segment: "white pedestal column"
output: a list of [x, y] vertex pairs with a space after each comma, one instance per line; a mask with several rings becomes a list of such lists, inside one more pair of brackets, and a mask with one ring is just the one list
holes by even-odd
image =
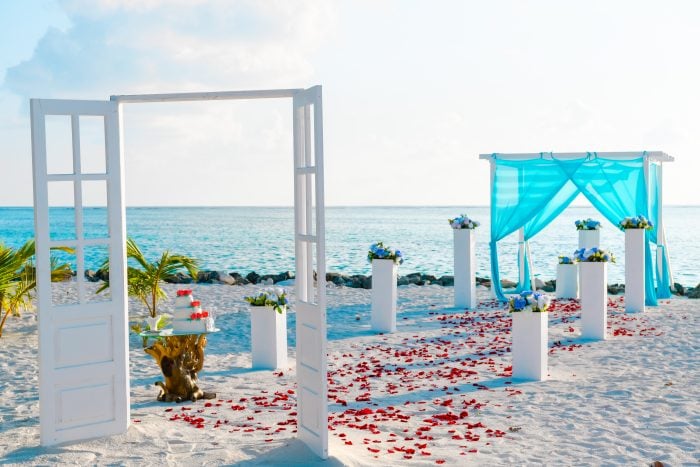
[[280, 314], [275, 311], [272, 307], [266, 306], [250, 306], [251, 326], [252, 366], [253, 369], [276, 369], [286, 367], [287, 363], [287, 315], [286, 311]]
[[600, 248], [600, 230], [579, 230], [579, 244], [578, 249], [583, 248], [590, 249], [594, 247]]
[[548, 313], [523, 311], [510, 313], [513, 321], [512, 328], [512, 338], [513, 378], [518, 379], [541, 381], [546, 379], [547, 375], [548, 355]]
[[473, 309], [477, 306], [476, 295], [475, 272], [475, 233], [474, 229], [453, 229], [454, 237], [454, 299], [455, 307]]
[[385, 259], [374, 259], [372, 262], [372, 294], [371, 317], [371, 324], [372, 330], [379, 332], [396, 332], [397, 282], [397, 265], [393, 260]]
[[582, 337], [590, 339], [598, 339], [602, 340], [606, 339], [607, 331], [607, 263], [603, 262], [579, 262], [580, 282]]
[[578, 268], [577, 264], [558, 264], [557, 269], [556, 286], [555, 297], [563, 299], [574, 299], [578, 298]]
[[645, 229], [625, 229], [625, 312], [640, 312], [644, 311], [645, 303]]

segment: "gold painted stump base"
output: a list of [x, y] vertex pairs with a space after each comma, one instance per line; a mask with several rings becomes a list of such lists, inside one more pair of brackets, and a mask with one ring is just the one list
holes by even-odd
[[165, 380], [154, 383], [161, 388], [157, 400], [167, 402], [195, 401], [201, 399], [212, 399], [216, 397], [215, 393], [204, 392], [197, 384], [199, 371], [203, 368], [204, 360], [204, 351], [207, 341], [205, 334], [181, 335], [164, 337], [158, 340], [152, 345], [144, 349], [146, 353], [152, 356], [160, 367]]

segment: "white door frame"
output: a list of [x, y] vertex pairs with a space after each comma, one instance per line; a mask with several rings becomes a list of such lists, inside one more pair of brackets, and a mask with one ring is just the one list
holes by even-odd
[[[322, 86], [314, 86], [307, 89], [291, 89], [134, 95], [121, 95], [111, 96], [109, 104], [115, 107], [118, 137], [115, 142], [119, 160], [114, 177], [118, 177], [119, 196], [122, 202], [119, 220], [123, 228], [125, 218], [123, 201], [124, 189], [123, 163], [122, 104], [139, 103], [282, 98], [291, 98], [293, 113], [295, 240], [296, 271], [297, 327], [298, 436], [322, 459], [328, 458], [328, 435], [326, 301], [326, 287], [323, 147]], [[48, 222], [40, 223], [36, 220], [36, 233], [48, 236]], [[49, 279], [45, 272], [38, 280], [46, 289]], [[128, 368], [128, 335], [125, 328], [125, 334], [120, 337], [126, 345]], [[48, 258], [48, 248], [42, 243], [42, 258]], [[128, 426], [128, 390], [127, 386], [127, 416], [121, 432]], [[123, 319], [128, 322], [128, 312], [124, 306]], [[120, 253], [125, 265], [123, 241]], [[40, 312], [40, 342], [44, 340], [42, 332]], [[126, 296], [126, 284], [124, 280], [122, 293]], [[41, 154], [34, 153], [35, 159], [42, 159]], [[122, 285], [111, 281], [112, 288]], [[47, 419], [42, 414], [42, 428]], [[37, 257], [40, 242], [37, 237]], [[38, 175], [35, 167], [35, 186]], [[42, 407], [52, 404], [41, 403]], [[45, 144], [43, 158], [45, 164]]]
[[[47, 446], [59, 443], [120, 433], [127, 429], [129, 422], [128, 328], [125, 245], [125, 216], [123, 192], [123, 162], [119, 139], [120, 125], [117, 104], [106, 101], [30, 99], [32, 141], [39, 346], [39, 383], [41, 444]], [[50, 248], [59, 246], [74, 247], [77, 267], [77, 302], [70, 304], [53, 303], [51, 279]], [[48, 115], [70, 116], [72, 147], [72, 172], [59, 174], [48, 172], [45, 120]], [[75, 238], [67, 240], [51, 240], [49, 217], [49, 185], [56, 182], [70, 182], [73, 190]], [[81, 167], [80, 116], [103, 116], [105, 140], [105, 173], [84, 173]], [[85, 238], [83, 228], [83, 182], [105, 181], [107, 204], [107, 233], [101, 238]], [[85, 294], [84, 253], [91, 246], [108, 247], [110, 263], [110, 294], [96, 303]]]
[[296, 309], [297, 319], [296, 329], [297, 353], [298, 436], [318, 455], [324, 459], [328, 457], [328, 426], [326, 308], [325, 214], [323, 172], [323, 132], [321, 87], [317, 86], [296, 94], [293, 100], [294, 114], [294, 180], [295, 202]]

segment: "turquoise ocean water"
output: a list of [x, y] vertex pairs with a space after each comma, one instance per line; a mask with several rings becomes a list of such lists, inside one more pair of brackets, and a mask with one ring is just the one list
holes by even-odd
[[[264, 207], [159, 207], [155, 208], [127, 208], [127, 231], [150, 257], [155, 258], [165, 249], [199, 258], [203, 269], [266, 273], [294, 270], [293, 209]], [[327, 270], [349, 274], [369, 274], [371, 269], [366, 260], [366, 252], [370, 244], [380, 240], [401, 250], [407, 260], [400, 268], [400, 273], [421, 272], [437, 275], [452, 274], [452, 233], [446, 219], [464, 213], [483, 223], [477, 232], [477, 273], [481, 276], [490, 276], [488, 244], [489, 238], [489, 209], [485, 207], [331, 207], [326, 209]], [[665, 222], [674, 280], [687, 286], [700, 283], [700, 242], [697, 235], [700, 230], [700, 207], [666, 207]], [[603, 220], [591, 207], [570, 207], [531, 242], [535, 272], [544, 280], [554, 278], [558, 254], [571, 254], [577, 245], [576, 219], [590, 217]], [[0, 208], [0, 241], [11, 246], [17, 246], [33, 236], [33, 208]], [[604, 220], [600, 243], [617, 255], [619, 261], [608, 269], [610, 283], [624, 281], [624, 236], [615, 228]], [[64, 239], [74, 237], [73, 210], [68, 208], [54, 208], [51, 214], [52, 239]], [[513, 279], [517, 277], [516, 234], [499, 243], [501, 276]], [[105, 211], [99, 208], [91, 208], [84, 212], [84, 229], [87, 237], [100, 236], [105, 229]], [[97, 268], [105, 256], [105, 252], [95, 248], [85, 253], [89, 267]]]

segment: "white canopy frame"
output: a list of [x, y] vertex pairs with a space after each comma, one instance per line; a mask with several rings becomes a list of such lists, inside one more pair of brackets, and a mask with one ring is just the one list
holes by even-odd
[[[323, 459], [328, 457], [327, 353], [324, 165], [322, 91], [321, 85], [303, 89], [286, 89], [131, 95], [114, 95], [107, 101], [32, 99], [32, 151], [34, 163], [35, 209], [39, 303], [41, 442], [45, 445], [109, 435], [125, 431], [129, 423], [129, 396], [128, 369], [127, 295], [125, 274], [111, 282], [111, 296], [117, 298], [105, 306], [79, 303], [71, 308], [72, 318], [69, 324], [54, 321], [50, 294], [49, 249], [55, 242], [49, 241], [47, 184], [59, 180], [68, 180], [77, 183], [77, 200], [80, 196], [79, 185], [82, 180], [106, 180], [110, 190], [107, 200], [110, 228], [108, 236], [99, 241], [110, 246], [110, 262], [126, 266], [125, 247], [123, 104], [292, 98], [296, 278], [295, 282], [297, 322], [298, 437]], [[64, 364], [54, 358], [53, 351], [57, 344], [70, 345], [70, 341], [54, 339], [69, 325], [75, 342], [81, 338], [85, 310], [109, 322], [105, 328], [106, 355], [104, 379], [119, 382], [110, 386], [117, 395], [98, 408], [102, 411], [97, 418], [91, 404], [80, 405], [75, 396], [71, 396], [70, 426], [60, 421], [67, 407], [58, 402], [61, 395], [78, 388], [82, 401], [100, 396], [94, 385], [80, 380], [80, 373], [94, 363], [88, 359], [83, 362], [76, 357], [71, 362], [71, 373], [66, 373]], [[69, 115], [72, 123], [74, 169], [72, 174], [50, 174], [46, 168], [47, 151], [45, 132], [45, 115]], [[84, 115], [104, 115], [107, 164], [104, 175], [82, 174], [80, 168], [80, 131], [79, 118]], [[76, 201], [76, 230], [81, 230], [81, 201]], [[75, 243], [79, 251], [86, 242], [79, 235]], [[84, 270], [83, 257], [78, 254], [78, 271]]]
[[[501, 160], [510, 160], [555, 159], [559, 160], [574, 159], [580, 159], [588, 157], [597, 157], [615, 160], [626, 160], [644, 158], [644, 172], [647, 192], [650, 193], [650, 185], [649, 168], [651, 164], [658, 164], [659, 178], [657, 214], [658, 218], [657, 223], [658, 236], [657, 249], [657, 273], [662, 275], [661, 266], [664, 255], [668, 260], [668, 249], [663, 221], [663, 162], [674, 162], [675, 158], [661, 151], [629, 151], [627, 152], [574, 152], [554, 153], [550, 152], [534, 153], [502, 153], [480, 154], [478, 159], [490, 161], [490, 191], [493, 192], [494, 181], [496, 166], [495, 162], [496, 157]], [[529, 248], [529, 242], [524, 241], [524, 228], [520, 228], [518, 250], [520, 259], [518, 266], [520, 283], [525, 274], [524, 254], [527, 249], [529, 261], [528, 265], [531, 272], [531, 289], [536, 291], [536, 279]], [[670, 262], [668, 261], [669, 266], [670, 284], [674, 283]], [[648, 200], [650, 209], [651, 196]]]

